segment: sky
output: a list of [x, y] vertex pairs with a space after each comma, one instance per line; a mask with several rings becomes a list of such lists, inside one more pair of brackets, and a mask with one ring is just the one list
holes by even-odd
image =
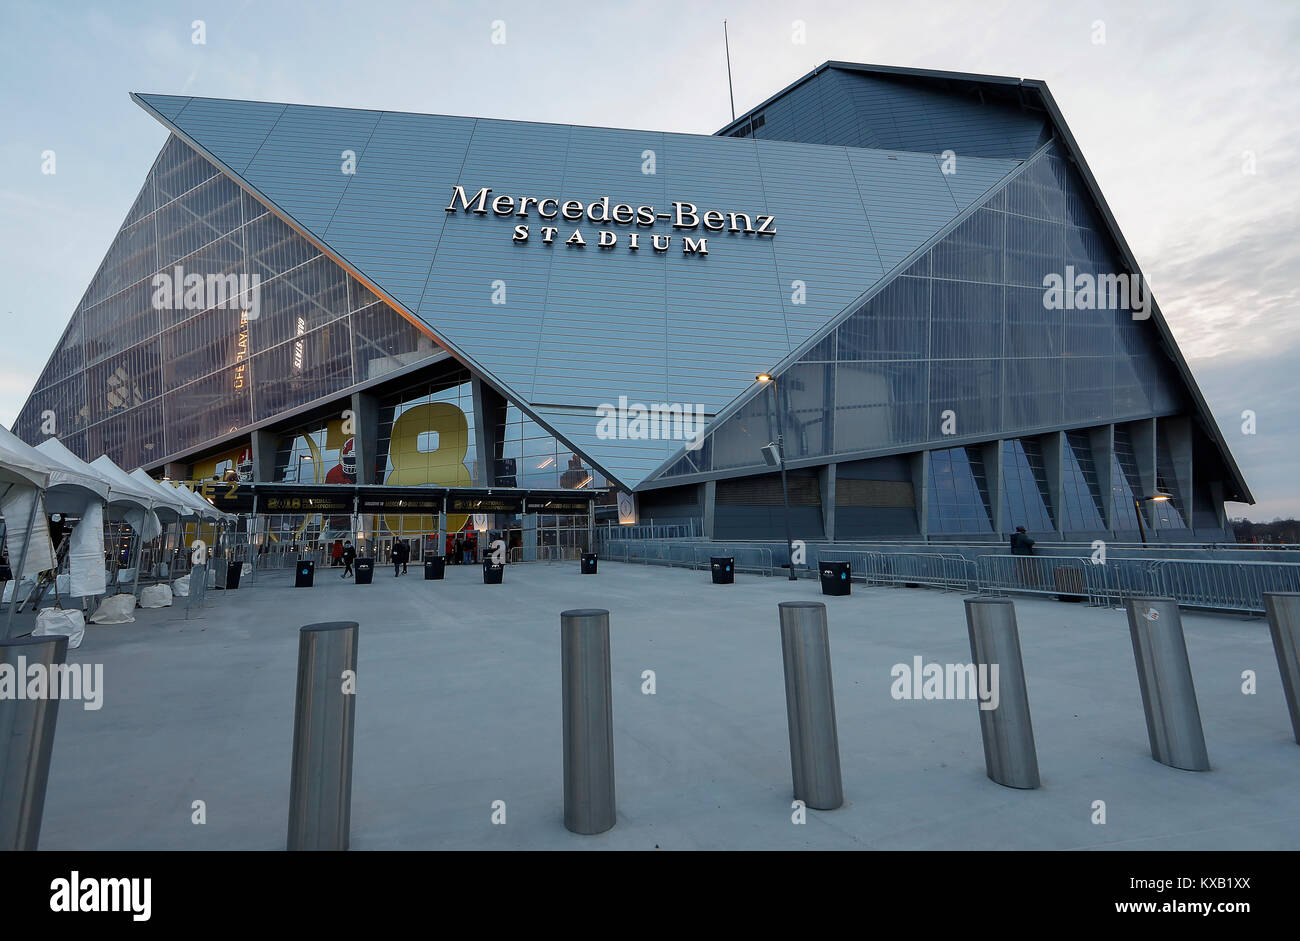
[[[1065, 116], [1258, 502], [1254, 507], [1229, 503], [1228, 514], [1260, 520], [1300, 515], [1300, 315], [1300, 2], [1274, 2], [1010, 2], [686, 2], [412, 3], [250, 0], [113, 4], [0, 1], [0, 325], [0, 421], [10, 427], [108, 248], [167, 133], [127, 97], [131, 91], [249, 99], [709, 134], [730, 121], [722, 20], [728, 21], [736, 110], [741, 114], [828, 59], [1044, 79]], [[194, 43], [198, 20], [206, 42]], [[1253, 435], [1242, 413], [1254, 413]]]

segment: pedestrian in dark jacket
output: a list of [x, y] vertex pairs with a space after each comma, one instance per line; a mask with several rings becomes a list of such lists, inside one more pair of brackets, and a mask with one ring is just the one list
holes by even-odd
[[1018, 526], [1010, 538], [1010, 550], [1012, 555], [1032, 555], [1035, 542], [1032, 538], [1028, 537], [1026, 530], [1024, 526]]
[[404, 541], [398, 540], [394, 542], [392, 549], [392, 559], [394, 566], [394, 573], [395, 577], [405, 572], [406, 566], [409, 556], [409, 549]]
[[[1018, 526], [1010, 538], [1010, 551], [1013, 556], [1029, 557], [1033, 555], [1034, 540], [1028, 536], [1024, 526]], [[1035, 581], [1035, 574], [1032, 563], [1026, 558], [1019, 558], [1015, 563], [1019, 584], [1023, 587], [1032, 587]]]
[[354, 574], [352, 566], [356, 558], [356, 552], [350, 541], [344, 544], [340, 557], [345, 568], [344, 573], [339, 577], [344, 578]]

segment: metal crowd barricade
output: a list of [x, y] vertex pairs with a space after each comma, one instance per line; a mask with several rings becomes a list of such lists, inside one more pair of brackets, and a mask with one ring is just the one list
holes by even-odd
[[1181, 605], [1256, 614], [1263, 614], [1265, 610], [1263, 596], [1265, 592], [1300, 592], [1300, 564], [1290, 563], [1169, 560], [1153, 560], [1153, 578], [1158, 582], [1162, 594], [1176, 599]]
[[870, 585], [880, 585], [889, 583], [882, 552], [841, 550], [818, 548], [816, 559], [818, 569], [823, 562], [846, 562], [850, 565], [851, 579]]
[[975, 566], [963, 557], [948, 554], [934, 553], [882, 553], [887, 568], [885, 577], [888, 584], [921, 585], [949, 590], [972, 590], [975, 584]]
[[997, 555], [980, 555], [976, 561], [978, 590], [982, 594], [999, 596], [1013, 593], [1057, 596], [1064, 595], [1092, 598], [1095, 592], [1095, 583], [1090, 587], [1088, 568], [1092, 563], [1087, 559], [1052, 556]]
[[[951, 552], [889, 552], [850, 547], [818, 547], [805, 572], [814, 572], [822, 561], [848, 561], [855, 580], [872, 585], [915, 585], [992, 595], [1014, 594], [1085, 597], [1093, 606], [1120, 606], [1130, 596], [1170, 596], [1184, 606], [1262, 615], [1264, 592], [1300, 591], [1300, 563], [1231, 561], [1179, 558], [1131, 558], [1111, 556], [1104, 564], [1095, 564], [1090, 556], [982, 554], [973, 559]], [[778, 572], [771, 547], [689, 539], [677, 541], [614, 539], [605, 544], [603, 559], [703, 569], [714, 555], [735, 557], [737, 570], [770, 575]]]

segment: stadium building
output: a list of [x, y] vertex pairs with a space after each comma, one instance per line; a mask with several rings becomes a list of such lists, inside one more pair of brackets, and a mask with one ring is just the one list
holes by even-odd
[[[33, 445], [54, 432], [73, 453], [177, 479], [234, 479], [255, 484], [428, 485], [502, 503], [455, 503], [451, 510], [491, 509], [516, 526], [526, 498], [597, 497], [622, 522], [689, 523], [714, 539], [781, 539], [783, 488], [763, 449], [781, 438], [795, 537], [813, 540], [1003, 538], [1019, 524], [1048, 539], [1223, 540], [1226, 501], [1254, 501], [1048, 88], [1040, 81], [827, 62], [712, 136], [146, 94], [131, 97], [171, 133], [13, 429]], [[391, 514], [373, 532], [430, 532], [431, 519]]]

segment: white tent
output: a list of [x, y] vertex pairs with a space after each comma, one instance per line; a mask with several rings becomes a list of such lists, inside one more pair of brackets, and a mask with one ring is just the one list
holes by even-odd
[[158, 504], [155, 505], [155, 511], [169, 523], [182, 518], [197, 518], [198, 510], [176, 493], [175, 488], [155, 480], [140, 467], [127, 475], [142, 487], [157, 494]]
[[130, 496], [140, 501], [143, 505], [156, 511], [161, 500], [159, 494], [151, 488], [146, 487], [126, 473], [107, 456], [103, 454], [88, 465], [107, 478], [111, 483], [113, 497]]
[[80, 459], [55, 438], [50, 438], [37, 445], [36, 450], [52, 462], [72, 471], [97, 480], [104, 486], [103, 500], [109, 507], [109, 518], [117, 520], [124, 518], [126, 512], [133, 509], [146, 511], [150, 509], [150, 499], [133, 484], [128, 488], [121, 488], [99, 469]]
[[173, 483], [172, 486], [185, 501], [201, 514], [204, 519], [212, 521], [226, 520], [232, 518], [232, 516], [218, 509], [201, 496], [185, 487]]
[[109, 486], [98, 474], [85, 472], [65, 465], [53, 459], [47, 454], [25, 443], [6, 429], [0, 426], [0, 443], [6, 451], [15, 454], [29, 464], [44, 468], [49, 477], [49, 485], [45, 493], [45, 512], [78, 515], [82, 513], [90, 501], [107, 502]]
[[[84, 462], [55, 439], [51, 438], [38, 445], [36, 450], [69, 469], [95, 475], [107, 485], [106, 511], [109, 519], [127, 522], [136, 534], [137, 545], [152, 540], [162, 532], [162, 526], [152, 507], [157, 499], [105, 458], [98, 459], [99, 465]], [[70, 593], [76, 596], [103, 594], [106, 588], [104, 583], [102, 519], [97, 513], [87, 511], [73, 532], [69, 555], [69, 568], [72, 586]], [[114, 554], [114, 577], [121, 578]], [[113, 476], [115, 470], [120, 478]]]
[[12, 599], [3, 635], [7, 636], [16, 610], [22, 581], [25, 577], [30, 579], [55, 565], [46, 518], [46, 496], [58, 480], [58, 499], [75, 499], [81, 508], [95, 495], [81, 486], [93, 481], [79, 481], [77, 475], [65, 474], [31, 447], [0, 426], [0, 511], [5, 521], [5, 537], [13, 579], [6, 592]]
[[1, 427], [3, 434], [22, 445], [23, 450], [12, 448], [4, 437], [0, 437], [0, 488], [10, 485], [30, 486], [42, 491], [50, 487], [50, 471], [49, 462], [42, 459], [31, 448]]

